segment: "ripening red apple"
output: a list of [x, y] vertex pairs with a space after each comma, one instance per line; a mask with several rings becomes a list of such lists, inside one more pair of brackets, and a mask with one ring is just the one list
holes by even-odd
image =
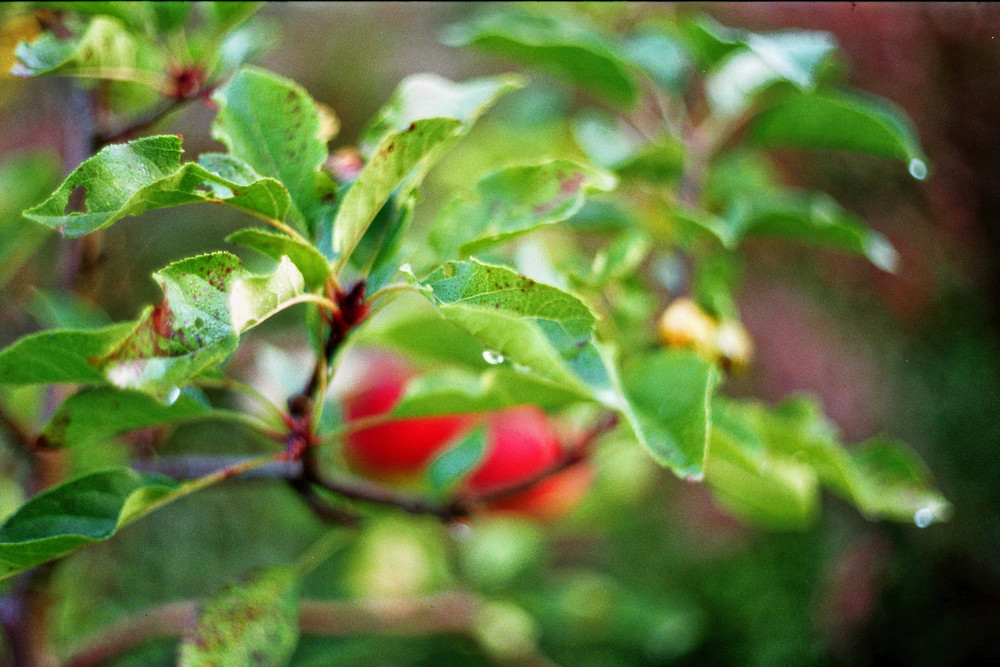
[[[464, 483], [463, 488], [474, 493], [484, 493], [518, 484], [533, 478], [559, 461], [562, 455], [562, 447], [552, 430], [550, 420], [544, 412], [535, 406], [520, 406], [493, 413], [488, 419], [487, 451], [482, 461]], [[553, 519], [564, 515], [578, 503], [590, 485], [593, 471], [586, 464], [580, 463], [543, 479], [523, 491], [490, 502], [491, 509], [528, 515], [543, 519]]]
[[[378, 477], [388, 477], [419, 473], [439, 451], [469, 430], [479, 419], [472, 415], [438, 416], [400, 419], [351, 432], [345, 440], [345, 454], [350, 463], [366, 474]], [[383, 353], [367, 355], [364, 361], [365, 376], [343, 400], [344, 419], [348, 422], [389, 413], [401, 399], [407, 382], [415, 371], [401, 358]]]
[[[368, 476], [392, 479], [419, 475], [434, 457], [483, 421], [483, 417], [471, 414], [452, 415], [401, 419], [351, 432], [345, 439], [345, 455], [352, 466]], [[530, 480], [557, 462], [562, 455], [562, 448], [545, 413], [535, 406], [521, 406], [495, 412], [486, 417], [487, 449], [482, 460], [461, 486], [461, 491], [475, 495], [485, 494]], [[344, 399], [344, 419], [349, 422], [390, 412], [399, 401], [414, 371], [404, 360], [384, 353], [368, 355], [364, 362], [365, 376]], [[542, 480], [521, 492], [490, 502], [490, 509], [519, 513], [545, 519], [561, 517], [580, 500], [589, 486], [592, 475], [587, 464], [578, 464]]]

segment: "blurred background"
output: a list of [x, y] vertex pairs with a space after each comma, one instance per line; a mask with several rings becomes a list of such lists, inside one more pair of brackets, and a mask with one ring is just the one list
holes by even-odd
[[[859, 156], [782, 152], [776, 162], [791, 183], [826, 191], [890, 239], [902, 257], [897, 274], [883, 273], [859, 258], [775, 240], [751, 245], [740, 309], [757, 345], [757, 358], [748, 375], [727, 385], [726, 392], [776, 401], [796, 390], [815, 394], [851, 443], [882, 432], [907, 441], [921, 454], [955, 509], [952, 521], [929, 528], [866, 521], [845, 503], [827, 496], [819, 525], [802, 533], [772, 533], [738, 523], [715, 506], [703, 488], [664, 477], [637, 505], [622, 505], [622, 516], [597, 529], [582, 521], [541, 534], [537, 528], [500, 524], [484, 539], [519, 546], [547, 568], [533, 595], [519, 591], [502, 571], [486, 583], [537, 615], [544, 651], [560, 664], [917, 665], [997, 664], [1000, 657], [1000, 227], [1000, 7], [987, 3], [688, 3], [635, 5], [635, 12], [703, 12], [730, 26], [760, 31], [789, 27], [830, 31], [841, 45], [850, 85], [891, 99], [911, 116], [934, 171], [926, 182], [912, 180], [895, 164]], [[60, 624], [66, 638], [83, 634], [101, 621], [159, 600], [196, 594], [255, 564], [302, 550], [316, 527], [281, 490], [210, 491], [207, 510], [184, 501], [137, 525], [120, 539], [82, 551], [59, 575], [80, 600], [62, 605]], [[409, 3], [280, 3], [262, 7], [281, 35], [259, 64], [300, 82], [314, 97], [333, 108], [343, 123], [338, 142], [349, 145], [406, 74], [429, 71], [459, 80], [513, 66], [438, 43], [440, 29], [474, 10], [469, 4]], [[222, 238], [244, 224], [229, 210], [189, 207], [123, 220], [104, 237], [108, 266], [97, 300], [113, 319], [126, 319], [159, 295], [149, 273], [183, 255], [220, 248]], [[71, 168], [82, 159], [72, 131], [76, 107], [63, 79], [4, 83], [0, 93], [0, 158], [37, 149]], [[337, 646], [339, 664], [479, 664], [479, 656], [439, 638], [368, 641], [364, 638], [302, 646], [299, 664], [323, 664], [323, 651]], [[33, 285], [51, 284], [60, 271], [57, 239], [46, 239], [36, 261], [21, 270], [0, 294], [4, 343], [38, 326], [25, 309]], [[212, 111], [194, 106], [172, 117], [167, 129], [183, 133], [189, 154], [218, 149], [208, 136]], [[267, 516], [246, 516], [247, 495], [273, 494]], [[323, 569], [315, 575], [314, 589], [340, 596], [347, 585], [322, 584]], [[259, 550], [248, 554], [234, 535], [260, 535]], [[368, 541], [402, 530], [387, 518]], [[408, 525], [417, 545], [436, 527]], [[466, 545], [459, 558], [475, 562], [479, 548]], [[329, 567], [349, 569], [352, 555]]]

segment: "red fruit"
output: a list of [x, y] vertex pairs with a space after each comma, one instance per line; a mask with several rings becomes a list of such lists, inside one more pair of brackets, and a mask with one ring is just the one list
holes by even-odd
[[[562, 456], [561, 445], [551, 430], [548, 418], [542, 410], [533, 406], [519, 406], [490, 415], [488, 426], [488, 450], [483, 460], [465, 483], [464, 488], [472, 493], [487, 493], [528, 481], [556, 464]], [[592, 471], [584, 464], [578, 464], [538, 482], [525, 490], [489, 503], [492, 509], [524, 514], [545, 519], [552, 519], [564, 515], [579, 502], [591, 483]]]
[[[449, 415], [396, 420], [349, 433], [345, 440], [345, 454], [350, 462], [365, 473], [375, 476], [388, 476], [419, 473], [434, 456], [475, 424], [477, 418], [471, 415]], [[390, 412], [399, 401], [413, 372], [411, 368], [399, 358], [383, 354], [369, 356], [365, 361], [366, 377], [343, 402], [345, 420], [349, 422]]]
[[[494, 413], [486, 418], [487, 450], [482, 460], [462, 485], [461, 492], [475, 496], [488, 494], [529, 481], [558, 463], [563, 451], [546, 414], [536, 406], [519, 406]], [[352, 432], [345, 439], [345, 456], [356, 469], [370, 476], [391, 479], [419, 475], [433, 458], [484, 420], [470, 413], [441, 416], [400, 419]], [[348, 422], [388, 413], [397, 405], [414, 371], [401, 358], [382, 353], [368, 355], [363, 362], [365, 376], [343, 400], [344, 418]], [[542, 480], [523, 491], [489, 502], [490, 509], [552, 519], [563, 515], [576, 505], [589, 487], [593, 471], [585, 464], [578, 464]]]

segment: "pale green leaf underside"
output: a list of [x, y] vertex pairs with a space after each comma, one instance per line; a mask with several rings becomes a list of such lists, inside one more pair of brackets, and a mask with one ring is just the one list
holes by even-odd
[[[106, 227], [122, 218], [160, 208], [198, 202], [216, 201], [281, 221], [288, 210], [288, 196], [281, 184], [272, 179], [258, 177], [232, 158], [217, 159], [210, 156], [206, 163], [210, 167], [222, 168], [233, 180], [220, 175], [197, 163], [180, 164], [181, 140], [179, 136], [168, 135], [144, 138], [127, 143], [108, 146], [76, 168], [48, 200], [24, 213], [25, 217], [59, 230], [69, 237], [81, 236]], [[67, 206], [74, 191], [82, 192], [83, 211], [67, 212]]]
[[[423, 281], [423, 288], [442, 317], [466, 332], [482, 344], [484, 359], [495, 365], [508, 363], [513, 373], [533, 374], [544, 382], [561, 388], [552, 398], [569, 402], [570, 394], [577, 394], [581, 400], [595, 401], [623, 414], [641, 441], [644, 435], [618, 382], [613, 362], [598, 344], [593, 335], [595, 316], [588, 306], [574, 296], [557, 288], [533, 281], [505, 267], [490, 265], [472, 259], [466, 262], [448, 262]], [[520, 390], [537, 390], [523, 383]]]
[[578, 392], [570, 391], [537, 375], [516, 370], [508, 364], [501, 364], [481, 372], [455, 367], [432, 369], [409, 382], [403, 395], [392, 411], [394, 417], [407, 417], [478, 412], [492, 412], [519, 405], [532, 404], [548, 410], [557, 409], [582, 400]]
[[818, 84], [823, 68], [837, 48], [836, 40], [829, 33], [806, 31], [784, 31], [764, 34], [749, 33], [741, 40], [746, 48], [730, 54], [706, 80], [706, 96], [715, 114], [721, 117], [736, 117], [750, 107], [759, 95], [775, 83], [786, 82], [805, 92], [811, 92]]

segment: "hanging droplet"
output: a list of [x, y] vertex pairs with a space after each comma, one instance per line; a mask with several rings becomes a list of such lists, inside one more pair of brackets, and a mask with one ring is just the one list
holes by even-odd
[[167, 393], [164, 400], [167, 406], [169, 406], [174, 404], [180, 396], [181, 392], [180, 388], [174, 385]]
[[923, 180], [927, 178], [928, 170], [926, 163], [924, 161], [917, 158], [912, 158], [908, 165], [908, 169], [911, 176], [918, 180]]
[[501, 364], [505, 361], [505, 357], [498, 352], [491, 350], [484, 350], [482, 354], [483, 358], [488, 364], [495, 365]]
[[928, 507], [924, 507], [917, 510], [914, 514], [914, 523], [919, 528], [926, 528], [936, 521], [936, 515], [933, 509]]

